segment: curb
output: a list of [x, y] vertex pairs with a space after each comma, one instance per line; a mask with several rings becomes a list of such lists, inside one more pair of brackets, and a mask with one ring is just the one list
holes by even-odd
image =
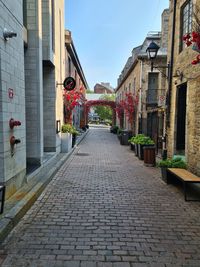
[[[33, 188], [26, 194], [24, 198], [17, 202], [17, 204], [8, 211], [0, 220], [0, 242], [2, 243], [3, 241], [14, 227], [15, 227], [20, 220], [30, 208], [38, 198], [49, 183], [52, 179], [53, 177], [59, 169], [71, 155], [77, 148], [78, 144], [83, 140], [89, 131], [86, 131], [80, 138], [70, 152], [69, 152], [61, 158], [59, 160], [50, 170], [46, 175], [42, 181], [33, 186]], [[31, 178], [40, 173], [37, 169], [35, 175], [31, 174]], [[41, 166], [40, 171], [42, 171], [42, 167]], [[62, 154], [61, 153], [57, 155], [57, 156]], [[26, 180], [30, 180], [30, 177], [29, 179]], [[54, 156], [53, 159], [55, 158]]]

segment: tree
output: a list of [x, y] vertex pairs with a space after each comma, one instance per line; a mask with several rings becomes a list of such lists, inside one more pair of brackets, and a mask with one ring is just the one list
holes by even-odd
[[[111, 107], [104, 105], [102, 106], [95, 106], [94, 109], [95, 113], [97, 113], [101, 120], [112, 120], [112, 112], [113, 112]], [[107, 94], [102, 96], [101, 95], [100, 100], [116, 101], [115, 100], [115, 95], [113, 94]]]

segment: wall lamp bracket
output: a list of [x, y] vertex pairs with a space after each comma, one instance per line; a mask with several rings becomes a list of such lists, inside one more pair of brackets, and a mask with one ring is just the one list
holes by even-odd
[[3, 34], [4, 40], [6, 41], [10, 38], [16, 37], [17, 35], [18, 34], [12, 31], [10, 31], [5, 28], [4, 27]]

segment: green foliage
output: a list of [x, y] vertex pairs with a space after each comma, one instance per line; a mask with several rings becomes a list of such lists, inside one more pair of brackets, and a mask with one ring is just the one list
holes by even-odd
[[158, 167], [173, 168], [179, 168], [186, 169], [187, 166], [185, 162], [180, 158], [176, 158], [174, 159], [170, 159], [162, 160], [158, 163]]
[[73, 125], [72, 127], [72, 134], [74, 135], [78, 135], [79, 133]]
[[121, 135], [121, 134], [123, 130], [124, 129], [118, 128], [117, 133], [117, 135]]
[[114, 126], [111, 126], [110, 131], [115, 134], [117, 134], [118, 128], [120, 128], [116, 125], [112, 125]]
[[61, 132], [64, 133], [71, 133], [72, 135], [73, 130], [73, 126], [70, 124], [66, 124], [62, 125], [62, 127]]
[[133, 136], [127, 141], [130, 143], [134, 143], [135, 136]]
[[[112, 108], [111, 108], [108, 106], [95, 106], [94, 109], [95, 113], [97, 113], [101, 120], [108, 120], [112, 121]], [[107, 94], [102, 96], [101, 95], [100, 100], [116, 101], [115, 100], [115, 95], [113, 94]]]
[[149, 137], [144, 135], [145, 134], [140, 134], [136, 135], [135, 137], [133, 137], [129, 140], [132, 140], [130, 141], [136, 144], [147, 145], [154, 145], [154, 141]]
[[94, 91], [93, 91], [89, 89], [87, 91], [86, 89], [86, 94], [94, 94]]

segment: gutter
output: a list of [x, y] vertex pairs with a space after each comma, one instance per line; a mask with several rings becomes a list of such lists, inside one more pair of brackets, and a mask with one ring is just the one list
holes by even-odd
[[166, 102], [167, 106], [166, 126], [169, 127], [170, 127], [170, 115], [171, 99], [172, 83], [173, 73], [174, 55], [174, 49], [175, 31], [176, 13], [176, 6], [177, 0], [174, 0], [173, 9], [173, 13], [172, 30], [171, 47], [170, 64], [169, 72], [168, 89], [168, 93]]

